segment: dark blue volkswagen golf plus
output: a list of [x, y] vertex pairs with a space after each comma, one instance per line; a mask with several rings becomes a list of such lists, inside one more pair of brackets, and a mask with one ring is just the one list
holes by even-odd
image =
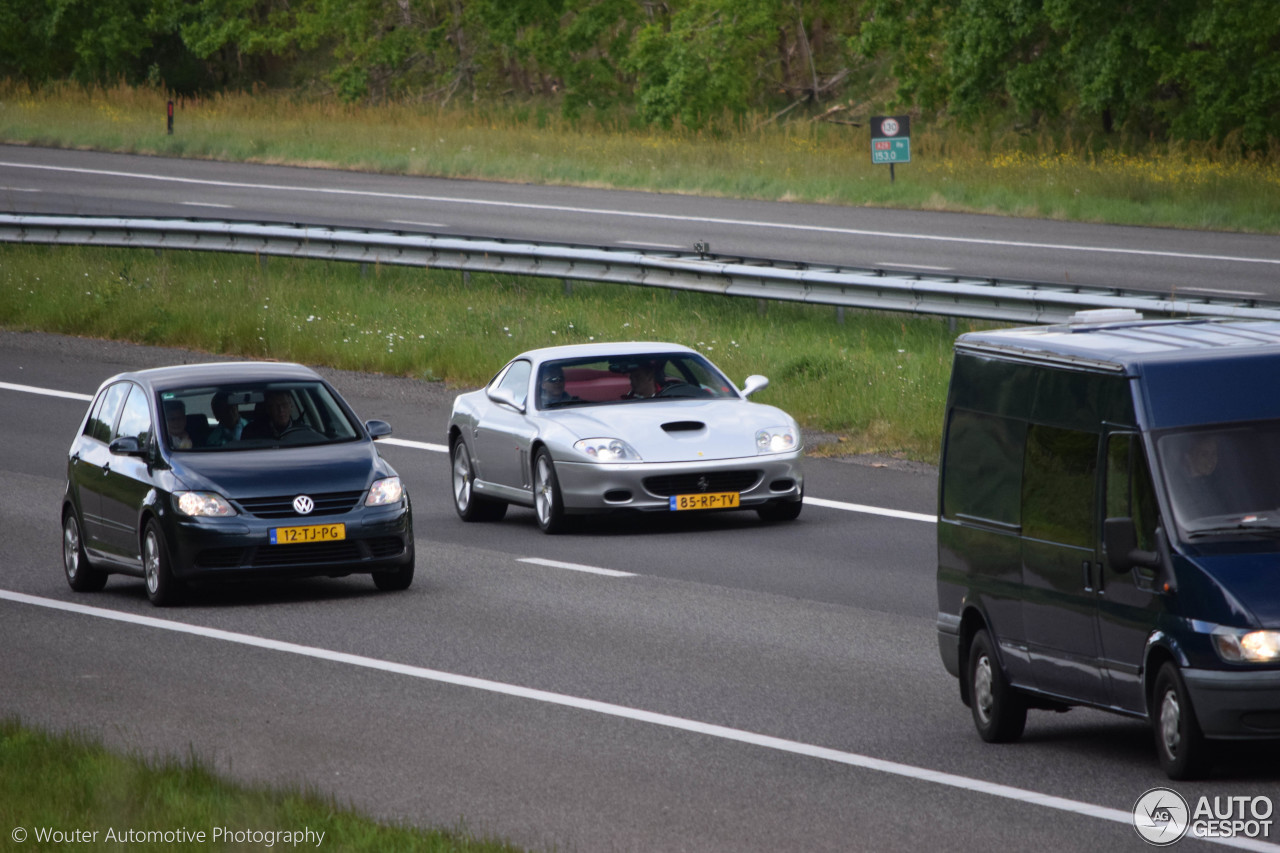
[[373, 440], [391, 434], [390, 425], [375, 419], [362, 424], [336, 390], [314, 371], [301, 365], [250, 362], [174, 366], [121, 374], [104, 381], [86, 413], [68, 454], [66, 491], [61, 510], [64, 568], [67, 581], [77, 591], [100, 591], [111, 572], [143, 577], [148, 598], [158, 606], [177, 602], [191, 580], [272, 576], [341, 576], [353, 573], [369, 573], [380, 590], [408, 589], [414, 574], [414, 543], [410, 499], [395, 471], [380, 457]]

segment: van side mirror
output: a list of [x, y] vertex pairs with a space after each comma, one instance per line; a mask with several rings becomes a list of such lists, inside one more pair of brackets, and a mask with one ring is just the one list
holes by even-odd
[[1137, 547], [1137, 530], [1132, 518], [1126, 517], [1106, 518], [1103, 523], [1103, 540], [1108, 564], [1113, 572], [1120, 573], [1126, 572], [1135, 567], [1155, 570], [1160, 568], [1162, 561], [1158, 552], [1140, 551]]

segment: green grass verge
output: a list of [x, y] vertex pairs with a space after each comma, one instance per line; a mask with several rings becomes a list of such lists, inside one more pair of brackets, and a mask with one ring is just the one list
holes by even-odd
[[261, 264], [246, 255], [10, 245], [0, 247], [0, 326], [187, 348], [218, 354], [277, 359], [448, 382], [460, 388], [480, 387], [512, 355], [541, 346], [616, 340], [664, 340], [689, 345], [703, 352], [740, 384], [751, 373], [766, 374], [772, 385], [752, 398], [787, 409], [808, 431], [829, 434], [817, 452], [874, 453], [934, 462], [955, 334], [977, 325], [961, 321], [953, 332], [947, 319], [848, 311], [840, 324], [834, 308], [606, 284], [575, 283], [568, 294], [562, 281], [473, 274], [467, 283], [461, 273], [275, 258]]
[[[383, 853], [387, 851], [423, 851], [427, 853], [512, 853], [520, 848], [495, 840], [477, 839], [466, 830], [440, 831], [379, 823], [314, 791], [231, 784], [195, 757], [154, 759], [110, 751], [95, 739], [79, 734], [52, 735], [10, 718], [0, 721], [0, 849], [30, 851], [61, 849], [163, 851], [191, 846], [211, 850], [313, 849]], [[267, 835], [274, 832], [306, 833], [313, 835], [293, 838]]]

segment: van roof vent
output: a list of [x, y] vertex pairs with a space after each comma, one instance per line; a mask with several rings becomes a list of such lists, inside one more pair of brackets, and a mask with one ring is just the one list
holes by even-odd
[[1068, 320], [1069, 324], [1075, 325], [1109, 323], [1142, 321], [1143, 316], [1140, 312], [1133, 309], [1121, 308], [1103, 308], [1077, 311]]

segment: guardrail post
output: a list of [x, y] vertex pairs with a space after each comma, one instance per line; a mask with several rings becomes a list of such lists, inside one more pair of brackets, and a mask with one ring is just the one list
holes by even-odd
[[572, 296], [573, 286], [571, 280], [567, 279], [563, 279], [563, 287], [565, 296]]
[[845, 306], [837, 306], [836, 311], [836, 318], [837, 324], [842, 325], [845, 323]]

